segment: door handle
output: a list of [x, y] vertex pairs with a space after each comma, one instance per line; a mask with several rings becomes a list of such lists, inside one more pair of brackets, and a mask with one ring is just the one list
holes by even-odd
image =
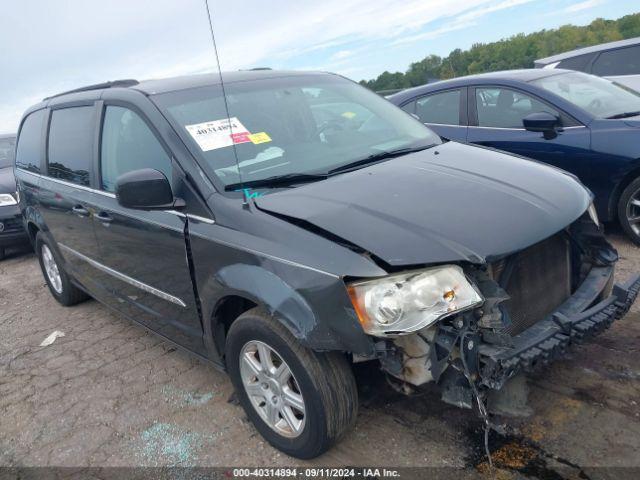
[[77, 205], [72, 208], [73, 212], [79, 216], [84, 217], [85, 217], [89, 216], [90, 212], [85, 208], [81, 205]]
[[103, 211], [100, 211], [96, 216], [97, 219], [104, 224], [108, 224], [112, 222], [113, 221], [113, 217], [112, 217], [107, 213]]

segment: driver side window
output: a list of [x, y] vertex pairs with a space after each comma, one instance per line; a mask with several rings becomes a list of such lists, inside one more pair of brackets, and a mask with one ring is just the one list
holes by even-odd
[[505, 88], [495, 87], [476, 87], [476, 102], [477, 108], [478, 126], [482, 127], [505, 128], [523, 128], [523, 119], [528, 115], [532, 113], [547, 112], [561, 119], [561, 115], [559, 111], [540, 101], [519, 91]]
[[141, 117], [131, 110], [123, 107], [115, 106], [107, 106], [104, 117], [101, 147], [101, 177], [102, 189], [109, 192], [115, 192], [116, 181], [119, 176], [130, 171], [146, 168], [151, 168], [161, 171], [170, 182], [172, 178], [172, 170], [171, 159], [155, 136]]

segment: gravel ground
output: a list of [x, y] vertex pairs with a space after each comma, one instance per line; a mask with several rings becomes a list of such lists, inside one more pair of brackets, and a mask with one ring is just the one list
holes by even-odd
[[[411, 399], [392, 392], [376, 369], [361, 367], [357, 372], [361, 401], [357, 425], [338, 446], [320, 458], [304, 462], [284, 456], [264, 442], [246, 418], [240, 407], [231, 402], [232, 388], [226, 376], [114, 314], [93, 300], [69, 309], [56, 304], [46, 287], [34, 254], [17, 251], [0, 265], [0, 466], [68, 466], [72, 467], [145, 466], [289, 466], [370, 465], [458, 467], [462, 476], [488, 473], [483, 447], [482, 423], [474, 413], [443, 404], [435, 391]], [[508, 435], [491, 434], [490, 447], [499, 478], [530, 476], [545, 478], [598, 478], [599, 467], [640, 467], [640, 303], [603, 335], [573, 351], [570, 356], [529, 380], [531, 405], [535, 413], [526, 420], [509, 421]], [[619, 282], [640, 268], [640, 251], [616, 231], [610, 235], [621, 256], [617, 274]], [[65, 334], [43, 348], [40, 343], [55, 330]]]

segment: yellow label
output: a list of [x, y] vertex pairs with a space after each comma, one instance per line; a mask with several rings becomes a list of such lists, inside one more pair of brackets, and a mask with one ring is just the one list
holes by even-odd
[[252, 143], [257, 144], [264, 143], [272, 141], [270, 137], [267, 133], [263, 132], [262, 132], [257, 133], [248, 135], [249, 140], [250, 139]]
[[349, 119], [350, 119], [354, 118], [357, 114], [353, 112], [348, 111], [343, 113], [340, 115], [346, 118]]

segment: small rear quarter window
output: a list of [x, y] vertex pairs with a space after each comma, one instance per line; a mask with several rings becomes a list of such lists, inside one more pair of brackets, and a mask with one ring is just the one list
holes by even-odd
[[42, 140], [42, 133], [43, 123], [45, 116], [45, 110], [39, 110], [30, 114], [24, 121], [19, 134], [16, 152], [16, 166], [23, 169], [37, 173], [41, 172]]

